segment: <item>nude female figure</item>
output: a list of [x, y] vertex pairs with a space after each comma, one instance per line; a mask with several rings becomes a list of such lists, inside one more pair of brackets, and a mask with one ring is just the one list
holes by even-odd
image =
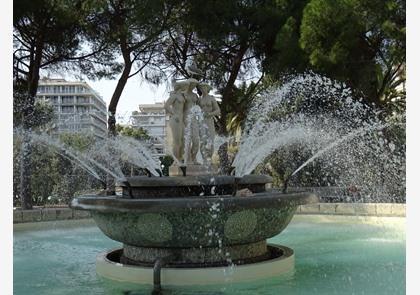
[[201, 97], [199, 99], [198, 103], [202, 110], [204, 114], [204, 121], [203, 123], [207, 125], [207, 138], [206, 142], [200, 142], [200, 150], [203, 154], [203, 158], [209, 163], [213, 154], [214, 143], [214, 139], [216, 134], [214, 122], [214, 116], [220, 116], [220, 109], [218, 104], [214, 96], [210, 95], [209, 92], [212, 88], [209, 84], [203, 83], [199, 83], [198, 87], [202, 93]]
[[[192, 107], [198, 103], [198, 96], [192, 90], [200, 83], [196, 79], [190, 78], [185, 81], [189, 84], [184, 95], [185, 99], [184, 112], [184, 126], [187, 127], [187, 119], [189, 114]], [[196, 157], [198, 152], [199, 146], [199, 129], [198, 122], [196, 118], [192, 118], [191, 125], [191, 131], [190, 146], [188, 147], [189, 151], [188, 156], [188, 160], [193, 163], [197, 165], [197, 161]]]
[[179, 161], [181, 161], [183, 156], [184, 140], [184, 131], [185, 127], [184, 122], [184, 109], [186, 101], [184, 94], [189, 84], [184, 81], [179, 82], [174, 82], [174, 90], [170, 92], [169, 97], [164, 106], [165, 110], [169, 116], [169, 126], [171, 130], [172, 136], [172, 152], [174, 157]]

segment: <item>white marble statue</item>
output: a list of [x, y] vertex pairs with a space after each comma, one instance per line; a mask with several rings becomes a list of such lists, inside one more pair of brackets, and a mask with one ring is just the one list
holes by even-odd
[[212, 88], [209, 84], [205, 83], [199, 83], [198, 87], [202, 93], [199, 99], [198, 104], [201, 108], [204, 114], [204, 123], [207, 127], [207, 133], [204, 141], [200, 142], [200, 150], [202, 154], [204, 159], [207, 163], [211, 163], [211, 158], [213, 154], [214, 144], [214, 140], [216, 133], [215, 129], [214, 120], [215, 116], [220, 116], [220, 109], [218, 104], [214, 96], [209, 94], [209, 93]]
[[[194, 78], [190, 78], [184, 81], [188, 83], [188, 86], [184, 94], [185, 99], [184, 110], [184, 126], [187, 127], [187, 118], [190, 113], [190, 111], [193, 106], [198, 104], [198, 98], [197, 94], [192, 91], [197, 86], [199, 82]], [[197, 159], [197, 155], [199, 148], [199, 129], [198, 122], [196, 118], [192, 118], [191, 125], [190, 136], [191, 134], [190, 142], [190, 146], [188, 147], [189, 151], [188, 156], [188, 163], [191, 164], [191, 163], [198, 164]]]
[[169, 97], [165, 103], [164, 107], [167, 114], [169, 114], [169, 126], [171, 130], [172, 138], [172, 152], [174, 157], [179, 161], [181, 161], [183, 157], [184, 143], [184, 132], [185, 128], [184, 117], [184, 108], [186, 103], [185, 92], [190, 84], [185, 81], [179, 81], [173, 83], [174, 90], [170, 92]]
[[[166, 112], [169, 116], [169, 127], [171, 132], [172, 152], [177, 161], [170, 168], [170, 175], [180, 175], [180, 168], [182, 161], [186, 164], [189, 175], [199, 175], [204, 173], [208, 173], [214, 148], [214, 141], [216, 133], [214, 120], [216, 116], [220, 116], [220, 109], [214, 96], [210, 95], [209, 92], [212, 88], [208, 83], [199, 83], [195, 78], [190, 78], [186, 80], [173, 82], [173, 89], [164, 105]], [[200, 149], [204, 162], [204, 166], [199, 164], [197, 160], [197, 154]], [[193, 91], [197, 86], [202, 94], [199, 98]]]

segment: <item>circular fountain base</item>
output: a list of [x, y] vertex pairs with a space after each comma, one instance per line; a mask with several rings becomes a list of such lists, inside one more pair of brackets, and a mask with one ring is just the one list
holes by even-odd
[[[250, 263], [246, 261], [239, 265], [205, 266], [196, 266], [185, 264], [171, 264], [161, 269], [161, 279], [163, 285], [204, 285], [243, 282], [276, 276], [289, 272], [294, 269], [294, 251], [290, 248], [280, 245], [268, 244], [269, 256], [259, 261]], [[120, 248], [105, 252], [98, 255], [96, 261], [97, 274], [109, 280], [137, 284], [153, 284], [153, 265], [134, 265], [122, 263], [123, 249]]]

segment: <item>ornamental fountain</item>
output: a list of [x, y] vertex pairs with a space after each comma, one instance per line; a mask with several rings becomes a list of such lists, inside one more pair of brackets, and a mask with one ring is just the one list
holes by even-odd
[[[110, 250], [99, 255], [96, 262], [97, 272], [101, 277], [122, 282], [154, 285], [154, 293], [160, 293], [161, 283], [169, 285], [193, 285], [248, 281], [289, 272], [294, 268], [294, 254], [293, 249], [280, 245], [267, 243], [267, 239], [279, 234], [287, 227], [299, 205], [319, 202], [314, 194], [307, 192], [286, 193], [270, 189], [271, 177], [263, 175], [218, 175], [216, 166], [210, 162], [215, 134], [213, 118], [220, 113], [215, 98], [208, 94], [210, 86], [192, 79], [174, 82], [173, 89], [164, 107], [170, 116], [170, 128], [172, 136], [171, 151], [175, 159], [169, 177], [151, 177], [141, 176], [124, 178], [115, 184], [122, 188], [122, 195], [105, 196], [87, 195], [72, 199], [71, 208], [90, 211], [97, 225], [105, 235], [123, 244], [122, 248]], [[191, 91], [196, 87], [202, 89], [203, 96], [199, 97]], [[197, 160], [198, 150], [202, 156], [203, 164]]]
[[[282, 157], [282, 165], [293, 167], [284, 184], [317, 161], [317, 174], [334, 172], [334, 182], [330, 184], [326, 174], [323, 186], [356, 187], [370, 202], [387, 195], [393, 198], [400, 193], [405, 171], [405, 150], [392, 133], [404, 127], [404, 118], [383, 119], [383, 114], [354, 99], [350, 90], [344, 85], [314, 74], [305, 74], [287, 79], [281, 87], [274, 87], [256, 99], [248, 112], [238, 150], [233, 163], [235, 175], [220, 175], [211, 157], [219, 138], [215, 138], [213, 118], [220, 113], [214, 98], [209, 95], [210, 86], [193, 79], [174, 82], [172, 91], [164, 107], [170, 116], [171, 146], [170, 152], [175, 160], [169, 171], [170, 177], [159, 177], [151, 156], [140, 149], [137, 154], [142, 158], [138, 165], [149, 169], [153, 177], [122, 177], [116, 184], [122, 188], [122, 195], [107, 196], [89, 195], [74, 199], [71, 205], [74, 209], [89, 210], [101, 231], [112, 239], [122, 243], [122, 247], [104, 252], [97, 257], [97, 274], [113, 281], [143, 284], [153, 284], [155, 293], [160, 291], [162, 285], [202, 285], [249, 281], [290, 272], [294, 267], [294, 252], [289, 247], [267, 243], [267, 239], [279, 234], [287, 227], [299, 205], [318, 202], [318, 196], [295, 188], [293, 193], [270, 188], [271, 176], [253, 174], [269, 156]], [[129, 151], [114, 142], [111, 149], [123, 152], [128, 159], [136, 149], [131, 143]], [[200, 98], [192, 90], [197, 86], [203, 94]], [[287, 150], [297, 149], [302, 158]]]

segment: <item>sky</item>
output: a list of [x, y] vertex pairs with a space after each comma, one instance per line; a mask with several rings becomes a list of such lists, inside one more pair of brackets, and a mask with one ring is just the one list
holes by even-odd
[[[138, 105], [165, 101], [169, 95], [165, 85], [161, 85], [158, 87], [152, 85], [141, 80], [140, 76], [128, 79], [119, 101], [117, 108], [117, 121], [120, 123], [127, 123], [130, 116], [133, 111], [138, 110]], [[98, 81], [85, 80], [89, 85], [100, 94], [108, 106], [115, 88], [117, 84], [118, 80], [107, 80], [103, 79]]]

